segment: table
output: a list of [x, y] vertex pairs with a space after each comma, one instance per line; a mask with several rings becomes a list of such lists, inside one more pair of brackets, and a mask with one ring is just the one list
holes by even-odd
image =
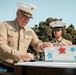
[[39, 61], [37, 62], [24, 62], [15, 64], [15, 75], [76, 75], [76, 62], [49, 62]]

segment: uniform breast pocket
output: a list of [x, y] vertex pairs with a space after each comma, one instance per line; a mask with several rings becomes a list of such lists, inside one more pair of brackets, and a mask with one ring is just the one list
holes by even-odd
[[18, 34], [17, 33], [12, 31], [8, 31], [7, 38], [8, 44], [10, 45], [14, 44], [14, 40], [16, 42], [18, 38]]
[[8, 31], [7, 36], [7, 37], [9, 40], [13, 37], [13, 33], [10, 31]]
[[25, 45], [29, 45], [30, 44], [32, 40], [32, 36], [30, 35], [25, 35], [25, 37], [24, 42], [28, 43]]
[[30, 35], [25, 35], [25, 39], [28, 40], [32, 40], [32, 36]]

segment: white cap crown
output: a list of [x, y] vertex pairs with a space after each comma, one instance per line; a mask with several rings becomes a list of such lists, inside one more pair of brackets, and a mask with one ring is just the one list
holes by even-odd
[[57, 27], [63, 27], [67, 25], [63, 22], [61, 21], [54, 21], [49, 24], [52, 28]]
[[36, 6], [29, 4], [25, 3], [27, 4], [21, 3], [17, 3], [18, 6], [20, 10], [21, 10], [30, 14], [32, 14], [33, 10], [37, 8]]

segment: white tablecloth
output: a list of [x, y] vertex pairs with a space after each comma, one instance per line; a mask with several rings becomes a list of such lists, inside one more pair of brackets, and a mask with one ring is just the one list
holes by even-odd
[[61, 68], [76, 68], [76, 62], [48, 62], [42, 61], [38, 61], [36, 62], [27, 62], [17, 63], [14, 65], [23, 66], [29, 66], [42, 67], [48, 67]]

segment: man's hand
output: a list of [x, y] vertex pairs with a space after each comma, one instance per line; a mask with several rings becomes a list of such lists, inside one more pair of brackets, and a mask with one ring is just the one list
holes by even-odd
[[31, 61], [29, 60], [34, 60], [34, 55], [30, 53], [25, 53], [27, 54], [22, 54], [21, 57], [22, 60], [26, 62]]
[[49, 42], [45, 42], [39, 47], [43, 50], [45, 49], [43, 48], [50, 47], [54, 47], [52, 46], [54, 45]]

